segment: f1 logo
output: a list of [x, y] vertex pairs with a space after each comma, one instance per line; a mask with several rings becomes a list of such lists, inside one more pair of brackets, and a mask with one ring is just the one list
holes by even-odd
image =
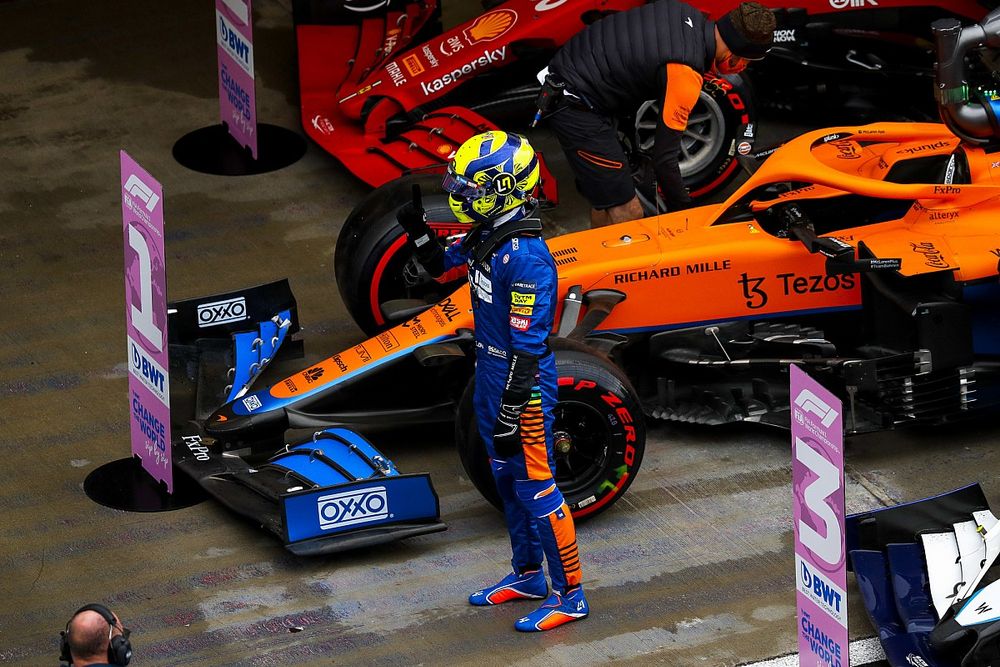
[[803, 389], [795, 399], [794, 404], [805, 412], [814, 414], [821, 419], [821, 423], [825, 427], [831, 426], [838, 416], [840, 414], [830, 406], [813, 392], [807, 389]]
[[145, 202], [145, 207], [150, 213], [154, 210], [160, 198], [154, 191], [134, 174], [131, 174], [127, 180], [124, 189], [130, 194], [140, 199]]

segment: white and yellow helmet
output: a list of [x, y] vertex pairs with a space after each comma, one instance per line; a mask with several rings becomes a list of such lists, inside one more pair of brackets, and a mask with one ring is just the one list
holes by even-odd
[[459, 222], [492, 224], [517, 220], [525, 217], [535, 203], [534, 191], [539, 181], [539, 162], [534, 150], [525, 138], [517, 134], [500, 131], [491, 131], [471, 137], [459, 147], [444, 176], [443, 187], [449, 194], [449, 204]]

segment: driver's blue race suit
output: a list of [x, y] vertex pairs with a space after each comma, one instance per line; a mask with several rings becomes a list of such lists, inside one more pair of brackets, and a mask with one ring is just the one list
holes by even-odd
[[[518, 574], [540, 567], [544, 553], [554, 591], [562, 592], [580, 585], [581, 572], [574, 525], [570, 511], [554, 481], [553, 438], [553, 409], [557, 399], [557, 376], [554, 356], [546, 343], [553, 326], [557, 294], [557, 269], [541, 235], [541, 225], [537, 218], [527, 218], [515, 223], [506, 223], [495, 230], [477, 229], [445, 252], [445, 269], [467, 262], [475, 323], [476, 362], [474, 404], [479, 431], [486, 445], [499, 494], [502, 499], [513, 552], [512, 564]], [[512, 406], [503, 404], [519, 391], [526, 400], [516, 412], [519, 436], [513, 447], [494, 440], [499, 417]]]

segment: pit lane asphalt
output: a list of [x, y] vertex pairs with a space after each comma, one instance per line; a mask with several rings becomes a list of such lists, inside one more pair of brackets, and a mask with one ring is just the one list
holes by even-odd
[[[525, 665], [665, 664], [683, 667], [744, 664], [795, 651], [789, 442], [787, 434], [750, 427], [651, 426], [643, 469], [629, 492], [611, 511], [579, 527], [584, 580], [593, 611], [589, 619], [540, 636], [518, 635], [510, 626], [532, 603], [474, 610], [465, 603], [467, 593], [503, 573], [509, 553], [501, 516], [482, 500], [463, 473], [446, 427], [377, 434], [372, 440], [405, 471], [431, 471], [449, 531], [333, 557], [299, 559], [285, 552], [275, 539], [210, 501], [175, 512], [149, 514], [114, 511], [89, 501], [81, 487], [87, 473], [128, 453], [118, 150], [124, 148], [164, 184], [170, 298], [183, 298], [289, 276], [298, 299], [309, 359], [318, 359], [361, 340], [333, 285], [333, 247], [341, 221], [367, 189], [314, 145], [300, 162], [275, 173], [241, 178], [198, 175], [172, 160], [171, 145], [186, 133], [218, 122], [211, 2], [153, 3], [6, 0], [0, 6], [0, 260], [0, 298], [4, 316], [0, 331], [0, 662], [21, 665], [54, 664], [59, 632], [72, 610], [92, 600], [109, 604], [132, 630], [136, 665], [442, 664]], [[921, 497], [982, 478], [993, 501], [998, 488], [988, 466], [996, 458], [996, 428], [981, 425], [869, 436], [849, 442], [847, 500], [850, 511]], [[254, 6], [259, 120], [298, 131], [294, 38], [288, 0], [259, 0]], [[561, 180], [564, 203], [546, 220], [551, 234], [581, 229], [587, 218], [554, 140], [541, 129], [530, 136], [548, 153]], [[858, 602], [850, 610], [851, 638], [873, 635]], [[469, 8], [454, 1], [445, 5], [445, 21], [455, 23]], [[763, 126], [776, 136], [795, 132], [788, 125]]]

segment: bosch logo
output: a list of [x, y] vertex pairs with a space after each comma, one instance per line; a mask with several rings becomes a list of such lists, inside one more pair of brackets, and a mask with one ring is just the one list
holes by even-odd
[[322, 496], [317, 499], [317, 509], [320, 529], [327, 530], [381, 520], [390, 517], [388, 500], [385, 486], [376, 486], [341, 493]]
[[227, 300], [198, 305], [197, 316], [199, 329], [247, 319], [247, 310], [244, 296]]

